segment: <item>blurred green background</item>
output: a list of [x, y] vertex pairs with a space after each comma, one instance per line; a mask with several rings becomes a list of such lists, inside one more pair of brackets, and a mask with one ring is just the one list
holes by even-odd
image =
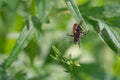
[[[64, 65], [60, 63], [55, 61], [54, 59], [50, 57], [51, 54], [55, 56], [54, 52], [51, 47], [53, 45], [57, 47], [62, 53], [64, 57], [69, 57], [69, 54], [71, 54], [73, 60], [77, 60], [80, 64], [80, 67], [73, 67], [72, 80], [120, 80], [120, 57], [117, 55], [106, 45], [104, 43], [97, 33], [97, 32], [94, 31], [93, 26], [88, 24], [89, 25], [88, 27], [90, 31], [85, 36], [81, 38], [80, 49], [78, 45], [73, 43], [73, 38], [72, 38], [66, 35], [68, 34], [72, 34], [72, 28], [74, 23], [76, 22], [72, 15], [68, 9], [65, 3], [65, 0], [11, 0], [0, 0], [0, 64], [2, 64], [6, 59], [9, 55], [15, 45], [20, 33], [31, 17], [33, 21], [35, 26], [36, 31], [32, 39], [27, 46], [19, 55], [12, 65], [4, 71], [5, 70], [0, 70], [0, 79], [3, 80], [71, 80], [71, 76], [70, 72], [65, 72], [68, 68], [68, 66], [64, 66]], [[120, 5], [120, 0], [75, 0], [81, 11], [82, 15], [84, 15], [86, 9], [85, 8], [86, 6], [95, 7], [100, 7], [108, 5]], [[89, 14], [93, 15], [94, 10], [90, 10]], [[113, 11], [112, 13], [107, 16], [114, 15]], [[117, 11], [120, 13], [120, 10]], [[97, 17], [97, 13], [96, 11], [96, 15]], [[120, 28], [120, 27], [116, 27], [116, 28]]]

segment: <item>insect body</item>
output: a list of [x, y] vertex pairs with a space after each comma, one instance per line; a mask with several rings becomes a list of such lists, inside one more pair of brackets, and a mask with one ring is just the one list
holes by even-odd
[[74, 38], [74, 43], [78, 43], [80, 47], [80, 40], [81, 36], [85, 34], [82, 29], [81, 26], [81, 25], [83, 21], [82, 20], [79, 24], [75, 23], [73, 26], [73, 35], [68, 35], [71, 36]]

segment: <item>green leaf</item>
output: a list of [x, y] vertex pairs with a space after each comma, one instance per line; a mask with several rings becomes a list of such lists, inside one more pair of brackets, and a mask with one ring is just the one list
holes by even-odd
[[[119, 61], [120, 63], [120, 57], [117, 57], [114, 63], [113, 67], [114, 75], [115, 73], [116, 77], [119, 77], [120, 71], [120, 66]], [[118, 78], [118, 80], [119, 80], [119, 79]]]
[[53, 45], [52, 44], [52, 48], [55, 53], [60, 56], [63, 54]]
[[39, 18], [41, 22], [46, 22], [46, 0], [38, 0], [36, 1], [37, 3], [37, 10]]
[[35, 28], [36, 28], [40, 31], [42, 31], [41, 28], [42, 23], [40, 21], [36, 16], [32, 16], [31, 19]]
[[50, 55], [50, 57], [57, 61], [58, 59], [52, 55]]
[[26, 47], [32, 38], [35, 32], [35, 30], [32, 23], [31, 22], [30, 20], [30, 25], [28, 30], [27, 26], [25, 26], [20, 35], [16, 43], [16, 44], [13, 49], [6, 61], [4, 67], [5, 68], [9, 67], [18, 56], [22, 50]]
[[5, 72], [0, 66], [0, 80], [9, 80], [10, 78], [7, 74], [6, 70]]
[[98, 20], [93, 18], [86, 18], [86, 19], [89, 23], [93, 25], [94, 29], [100, 36], [103, 41], [117, 54], [120, 55], [120, 28], [112, 26], [107, 24], [103, 21]]
[[14, 1], [10, 0], [6, 0], [7, 4], [8, 4], [8, 8], [12, 10], [18, 9], [16, 8], [19, 6], [20, 0], [16, 0]]
[[82, 15], [86, 20], [86, 15], [88, 17], [92, 17], [92, 18], [101, 20], [110, 25], [116, 27], [120, 27], [119, 20], [120, 22], [120, 6], [118, 5], [105, 5], [107, 6], [96, 7], [82, 6], [83, 7], [79, 6], [80, 11], [81, 10]]
[[83, 6], [79, 6], [80, 11], [81, 9], [82, 16], [86, 16], [93, 17], [97, 19], [103, 19], [103, 20], [107, 18], [111, 18], [120, 16], [120, 5], [108, 5], [104, 6], [97, 7]]
[[[34, 60], [36, 56], [39, 52], [38, 48], [39, 50], [38, 44], [35, 39], [36, 36], [34, 36], [31, 41], [30, 41], [28, 45], [25, 49], [25, 51], [29, 57], [30, 59], [31, 64], [33, 65], [34, 61]], [[33, 49], [33, 47], [34, 47], [34, 48]]]
[[32, 0], [31, 3], [30, 9], [30, 13], [31, 15], [35, 15], [36, 13], [36, 0]]
[[78, 24], [79, 23], [82, 21], [83, 21], [82, 28], [86, 30], [86, 24], [81, 14], [77, 5], [74, 0], [65, 0], [66, 3], [68, 7], [73, 15], [73, 16]]
[[99, 27], [103, 28], [99, 31], [101, 32], [99, 33], [102, 38], [107, 44], [111, 49], [119, 55], [120, 55], [120, 37], [119, 34], [120, 36], [120, 31], [118, 28], [119, 32], [118, 33], [114, 33], [117, 31], [112, 28], [113, 26], [108, 25], [102, 22], [99, 22]]
[[114, 16], [116, 17], [105, 18], [104, 21], [108, 24], [112, 26], [120, 28], [120, 23], [119, 25], [120, 20], [120, 16]]
[[16, 73], [12, 80], [27, 80], [25, 79], [26, 75], [23, 71], [22, 71], [20, 71]]
[[85, 19], [88, 23], [92, 24], [92, 27], [93, 25], [95, 31], [99, 34], [102, 40], [117, 54], [120, 54], [120, 30], [119, 26], [120, 27], [119, 23], [120, 19], [120, 14], [119, 9], [120, 11], [120, 6], [118, 5], [105, 5], [107, 6], [95, 7], [78, 7], [80, 8], [83, 15]]

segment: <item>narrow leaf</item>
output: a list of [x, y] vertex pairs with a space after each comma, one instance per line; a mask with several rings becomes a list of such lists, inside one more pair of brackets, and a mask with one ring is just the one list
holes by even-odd
[[41, 26], [42, 24], [39, 19], [35, 16], [32, 16], [31, 19], [35, 28], [42, 32]]
[[38, 15], [41, 22], [46, 22], [46, 0], [36, 0], [37, 8]]
[[103, 41], [117, 54], [120, 55], [120, 28], [112, 26], [107, 24], [103, 21], [99, 20], [89, 17], [90, 18], [86, 18], [86, 19], [89, 23], [93, 25], [94, 29], [100, 36]]
[[107, 44], [111, 49], [119, 55], [120, 55], [120, 36], [118, 37], [116, 36], [120, 34], [120, 33], [118, 34], [114, 33], [114, 31], [111, 26], [108, 25], [102, 22], [99, 22], [99, 27], [103, 27], [101, 31], [100, 30], [100, 35], [102, 38]]
[[63, 54], [53, 45], [52, 44], [52, 48], [55, 53], [60, 56]]
[[79, 23], [82, 21], [83, 21], [82, 28], [86, 30], [86, 24], [81, 14], [77, 5], [74, 0], [65, 0], [66, 3], [69, 9], [73, 15], [73, 16], [78, 24]]
[[32, 38], [34, 33], [35, 33], [35, 30], [31, 22], [30, 21], [30, 25], [28, 30], [27, 26], [25, 26], [20, 35], [16, 43], [16, 44], [13, 49], [6, 61], [4, 67], [5, 68], [9, 67], [18, 56], [23, 49], [27, 46], [29, 42]]

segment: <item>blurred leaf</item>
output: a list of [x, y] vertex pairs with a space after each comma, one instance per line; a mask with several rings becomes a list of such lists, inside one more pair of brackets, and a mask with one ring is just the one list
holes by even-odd
[[83, 23], [81, 27], [86, 30], [85, 27], [86, 29], [86, 24], [81, 14], [77, 5], [74, 0], [65, 0], [66, 3], [68, 7], [73, 15], [73, 16], [78, 24], [79, 23], [82, 21], [83, 21]]
[[4, 49], [6, 38], [6, 33], [7, 33], [4, 29], [0, 29], [0, 44], [1, 44], [0, 48], [0, 52], [3, 53], [4, 53]]
[[33, 17], [36, 13], [36, 0], [32, 0], [31, 2], [30, 11], [31, 15], [33, 15]]
[[7, 72], [0, 68], [0, 80], [10, 80], [10, 77], [8, 77]]
[[[69, 58], [64, 58], [66, 57], [62, 56], [62, 54], [56, 47], [52, 45], [52, 48], [53, 50], [56, 54], [55, 58], [53, 55], [50, 55], [53, 59], [59, 62], [61, 62], [61, 64], [65, 65], [63, 66], [70, 66], [68, 67], [75, 66], [79, 67], [81, 65], [76, 61], [74, 61], [70, 58], [73, 56], [69, 55]], [[67, 64], [68, 65], [66, 65], [66, 64]], [[71, 69], [70, 68], [70, 70], [71, 70]]]
[[37, 11], [39, 18], [39, 19], [41, 22], [45, 22], [49, 19], [45, 18], [47, 17], [46, 14], [46, 8], [47, 4], [46, 6], [47, 1], [45, 0], [36, 0], [37, 6]]
[[[73, 28], [67, 26], [70, 26], [74, 23], [73, 18], [71, 20], [71, 15], [68, 11], [63, 0], [19, 0], [20, 2], [21, 3], [17, 3], [18, 0], [14, 1], [10, 0], [0, 0], [0, 45], [1, 43], [0, 50], [5, 49], [1, 47], [7, 46], [4, 44], [7, 40], [6, 35], [9, 35], [8, 31], [12, 30], [13, 32], [13, 28], [14, 26], [14, 31], [21, 31], [21, 30], [23, 26], [22, 22], [26, 25], [24, 33], [22, 31], [20, 37], [19, 37], [16, 45], [10, 55], [10, 56], [5, 64], [7, 66], [5, 68], [9, 67], [16, 58], [25, 47], [25, 50], [28, 55], [21, 55], [17, 61], [15, 61], [15, 63], [12, 68], [8, 68], [8, 69], [4, 71], [0, 69], [0, 80], [25, 80], [26, 77], [29, 80], [53, 80], [51, 79], [60, 80], [70, 80], [70, 76], [67, 72], [66, 74], [63, 69], [65, 69], [70, 72], [71, 72], [73, 80], [106, 80], [104, 79], [111, 80], [120, 80], [120, 78], [117, 78], [116, 79], [116, 75], [119, 77], [120, 69], [119, 70], [120, 65], [118, 65], [120, 61], [120, 60], [116, 61], [115, 59], [116, 55], [110, 54], [112, 53], [110, 49], [105, 47], [101, 42], [97, 35], [93, 32], [92, 31], [84, 38], [82, 40], [83, 47], [78, 51], [77, 51], [75, 46], [71, 45], [71, 43], [69, 43], [70, 38], [66, 37], [65, 35], [67, 32]], [[91, 28], [92, 30], [91, 25], [93, 26], [95, 31], [97, 32], [106, 43], [108, 45], [113, 49], [119, 51], [120, 31], [120, 11], [119, 6], [107, 5], [103, 2], [112, 2], [110, 3], [117, 1], [119, 2], [119, 0], [65, 0], [68, 1], [68, 2], [70, 8], [69, 8], [73, 15], [75, 19], [81, 19], [79, 22], [83, 19], [79, 18], [79, 11], [80, 9], [80, 14], [84, 18], [83, 22], [87, 21], [90, 25], [90, 30]], [[34, 38], [30, 37], [32, 38], [31, 42], [28, 40], [28, 36], [33, 34], [32, 33], [28, 18], [32, 15], [31, 19], [32, 25], [34, 25], [33, 29], [37, 29], [41, 31], [41, 26], [43, 25], [44, 34], [37, 35], [38, 43], [35, 41], [34, 43]], [[75, 52], [73, 54], [76, 55], [75, 53], [80, 53], [81, 56], [78, 56], [81, 63], [79, 68], [79, 62], [74, 62], [78, 59], [71, 60], [71, 57], [65, 58], [66, 54], [70, 52], [71, 51]], [[71, 1], [77, 1], [80, 5], [84, 3], [86, 3], [84, 5], [80, 6], [78, 11], [77, 9], [77, 5], [75, 4], [69, 3]], [[3, 54], [0, 57], [0, 64], [6, 57], [6, 56], [2, 50]], [[35, 62], [35, 66], [34, 65], [30, 65], [28, 57], [29, 54], [29, 58], [30, 56], [31, 63]], [[50, 19], [50, 24], [46, 24], [42, 23], [43, 22], [47, 22], [48, 20], [48, 16]], [[27, 72], [27, 76], [22, 72], [17, 71], [22, 68], [22, 71]], [[55, 44], [58, 48], [54, 46], [52, 46], [52, 51], [50, 48], [50, 44]], [[89, 63], [89, 56], [91, 56], [93, 63]], [[113, 74], [111, 74], [111, 69], [112, 65], [114, 68]], [[12, 48], [13, 43], [12, 45], [7, 45], [8, 49]], [[101, 5], [101, 3], [106, 5], [99, 7], [95, 7]], [[51, 60], [47, 58], [49, 58], [49, 53], [52, 58]], [[36, 67], [36, 69], [32, 68], [30, 67], [32, 66]], [[11, 40], [7, 42], [11, 44]], [[59, 61], [59, 63], [55, 64], [57, 63], [54, 61]], [[40, 52], [37, 52], [37, 47]], [[105, 59], [102, 58], [106, 55]], [[26, 23], [22, 21], [26, 20]], [[40, 54], [36, 56], [36, 53]], [[18, 14], [16, 18], [16, 13]], [[89, 55], [86, 55], [87, 52]], [[106, 65], [109, 63], [110, 65]], [[59, 73], [61, 74], [63, 75], [59, 75]], [[93, 5], [94, 7], [90, 6]], [[21, 57], [24, 56], [25, 58]], [[13, 6], [12, 4], [13, 1]], [[30, 32], [28, 31], [31, 30]], [[70, 47], [75, 47], [73, 48]], [[105, 69], [104, 67], [105, 64]]]
[[87, 22], [92, 25], [95, 30], [95, 31], [99, 32], [100, 28], [99, 30], [99, 27], [95, 27], [99, 25], [98, 24], [97, 20], [95, 20], [90, 17], [84, 16], [86, 17], [84, 17]]
[[110, 5], [106, 5], [102, 7], [104, 7], [104, 15], [108, 17], [111, 17], [120, 16], [120, 5], [118, 4], [114, 4]]
[[117, 57], [115, 60], [113, 67], [113, 71], [115, 76], [118, 77], [120, 77], [119, 75], [120, 73], [120, 66], [119, 61], [120, 63], [120, 57]]
[[97, 18], [104, 18], [105, 17], [103, 13], [105, 10], [104, 11], [104, 6], [100, 7], [94, 7], [82, 6], [83, 7], [79, 6], [79, 8], [81, 11], [83, 17], [86, 16]]
[[12, 63], [18, 56], [23, 49], [27, 46], [29, 42], [32, 38], [35, 32], [35, 30], [30, 20], [30, 24], [29, 31], [27, 27], [28, 26], [25, 26], [18, 39], [15, 46], [14, 47], [12, 51], [7, 59], [7, 61], [5, 63], [4, 68], [5, 68], [9, 67]]
[[4, 4], [5, 6], [4, 0], [0, 0], [0, 11], [2, 8]]
[[16, 43], [16, 39], [7, 39], [4, 46], [4, 51], [5, 53], [9, 53], [13, 48]]
[[[101, 37], [105, 42], [115, 53], [120, 54], [120, 30], [119, 26], [120, 27], [119, 23], [120, 19], [119, 16], [120, 18], [120, 11], [119, 13], [120, 9], [120, 6], [118, 5], [105, 5], [107, 6], [95, 7], [87, 7], [89, 6], [85, 7], [78, 7], [80, 8], [83, 15], [85, 19], [88, 23], [92, 24], [92, 25], [97, 33], [99, 33]], [[114, 28], [117, 27], [116, 29]]]
[[26, 74], [21, 71], [20, 71], [16, 73], [12, 80], [27, 80], [25, 78]]
[[120, 5], [105, 5], [107, 6], [95, 7], [81, 6], [79, 6], [79, 10], [80, 9], [83, 16], [83, 17], [87, 17], [85, 16], [95, 18], [101, 20], [102, 20], [108, 24], [116, 27], [120, 27], [119, 20], [120, 22]]
[[102, 21], [91, 18], [87, 19], [87, 22], [88, 20], [90, 24], [92, 24], [95, 30], [101, 37], [105, 42], [116, 54], [120, 55], [120, 29], [118, 28], [114, 29], [114, 26], [111, 26], [106, 24]]
[[53, 50], [56, 54], [57, 55], [61, 56], [62, 54], [53, 44], [52, 47]]
[[120, 16], [114, 16], [116, 17], [105, 18], [104, 21], [108, 24], [112, 26], [120, 28], [120, 23], [119, 25], [120, 17]]
[[23, 19], [25, 19], [20, 15], [16, 15], [15, 18], [15, 20], [14, 20], [12, 25], [8, 33], [10, 34], [7, 34], [6, 38], [7, 36], [7, 40], [5, 40], [5, 42], [4, 49], [3, 49], [5, 53], [9, 53], [12, 49], [14, 46], [14, 45], [16, 42], [17, 37], [19, 32], [22, 30], [24, 23]]
[[6, 29], [9, 29], [9, 26], [10, 28], [13, 22], [16, 14], [15, 12], [11, 11], [5, 7], [1, 9], [0, 13], [0, 17], [4, 26], [8, 28]]
[[41, 32], [42, 32], [41, 27], [42, 23], [40, 21], [36, 16], [32, 16], [31, 19], [35, 28], [36, 28]]
[[31, 41], [30, 41], [28, 45], [25, 49], [25, 50], [30, 58], [31, 64], [33, 64], [35, 56], [39, 53], [39, 48], [37, 42], [35, 42], [34, 37], [33, 37]]
[[119, 13], [120, 9], [120, 5], [107, 5], [98, 7], [84, 6], [79, 6], [79, 8], [83, 16], [87, 16], [97, 18], [101, 18], [101, 19], [106, 17], [107, 18], [111, 17], [120, 16], [120, 11]]
[[[96, 63], [95, 64], [81, 64], [81, 67], [75, 67], [73, 68], [73, 73], [72, 73], [74, 76], [73, 76], [75, 78], [75, 80], [87, 80], [87, 79], [89, 80], [90, 79], [90, 80], [99, 80], [100, 78], [101, 80], [104, 79], [104, 76], [105, 76], [105, 72], [104, 72], [103, 68], [101, 68], [101, 66], [99, 64]], [[93, 71], [93, 70], [95, 70]], [[95, 72], [94, 72], [95, 71]]]
[[16, 1], [8, 0], [6, 2], [8, 6], [8, 7], [10, 10], [14, 10], [17, 9], [18, 5], [19, 7], [20, 0], [14, 0]]
[[[114, 33], [117, 31], [112, 29], [113, 26], [110, 26], [102, 22], [99, 22], [99, 27], [103, 27], [102, 30], [100, 30], [100, 34], [103, 40], [105, 41], [107, 44], [113, 51], [116, 52], [118, 55], [120, 55], [120, 36], [118, 36], [120, 34], [120, 29], [119, 32], [118, 32], [119, 34]], [[118, 36], [118, 37], [117, 37]]]
[[56, 56], [55, 58], [53, 55], [50, 55], [50, 57], [57, 61], [58, 60]]
[[18, 31], [19, 33], [22, 29], [24, 24], [24, 17], [22, 15], [16, 14], [14, 21], [10, 30], [13, 31], [13, 29], [15, 33], [16, 32]]
[[66, 64], [67, 64], [67, 60], [69, 59], [67, 59], [64, 57], [63, 57], [61, 52], [53, 45], [52, 44], [52, 48], [55, 53], [55, 56], [51, 55], [50, 56], [55, 60], [61, 63]]
[[78, 23], [82, 20], [83, 20], [83, 19], [79, 10], [77, 6], [77, 5], [74, 0], [65, 0], [66, 3], [71, 12]]

